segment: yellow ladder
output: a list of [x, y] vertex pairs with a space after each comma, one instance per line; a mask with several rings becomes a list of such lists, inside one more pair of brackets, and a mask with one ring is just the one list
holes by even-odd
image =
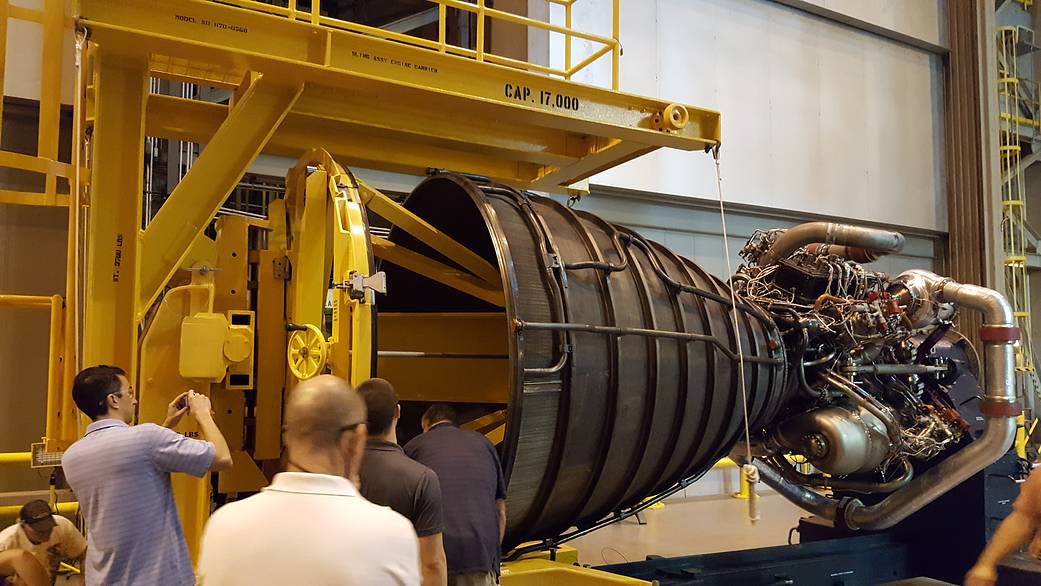
[[1030, 286], [1026, 260], [1026, 208], [1022, 162], [1022, 145], [1021, 124], [1037, 125], [1036, 121], [1022, 117], [1016, 49], [1019, 38], [1019, 27], [1001, 27], [997, 29], [998, 40], [998, 80], [1000, 129], [999, 156], [1001, 168], [1002, 226], [1002, 239], [1007, 296], [1013, 307], [1014, 315], [1021, 332], [1021, 338], [1016, 348], [1016, 368], [1019, 390], [1022, 396], [1038, 392], [1031, 340]]

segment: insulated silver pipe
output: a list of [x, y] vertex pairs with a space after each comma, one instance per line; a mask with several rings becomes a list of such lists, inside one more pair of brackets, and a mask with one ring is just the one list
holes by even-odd
[[981, 333], [986, 359], [983, 407], [986, 423], [983, 433], [969, 445], [917, 477], [904, 487], [877, 504], [868, 506], [857, 499], [840, 502], [788, 481], [767, 462], [756, 461], [762, 480], [797, 505], [816, 515], [833, 520], [840, 516], [844, 525], [852, 529], [879, 530], [892, 527], [998, 459], [1008, 451], [1014, 441], [1017, 415], [1014, 379], [1014, 342], [1016, 331], [1013, 313], [1008, 301], [996, 291], [973, 285], [961, 284], [926, 271], [910, 271], [900, 276], [915, 277], [906, 281], [928, 289], [917, 293], [919, 298], [932, 299], [981, 312], [985, 319]]
[[983, 339], [986, 362], [983, 411], [987, 421], [984, 432], [969, 445], [916, 478], [908, 486], [875, 505], [865, 506], [857, 500], [852, 501], [845, 509], [845, 522], [850, 528], [872, 530], [885, 529], [893, 526], [978, 472], [1004, 455], [1013, 444], [1016, 430], [1016, 416], [1011, 408], [1016, 402], [1014, 379], [1014, 355], [1013, 340], [994, 341], [994, 335], [984, 335], [988, 331], [1014, 331], [1015, 323], [1012, 308], [1006, 299], [996, 291], [975, 285], [961, 284], [925, 271], [914, 271], [932, 290], [941, 302], [951, 302], [957, 306], [978, 311], [984, 315]]
[[[785, 479], [780, 472], [771, 465], [758, 458], [754, 460], [754, 464], [759, 471], [760, 479], [784, 497], [801, 508], [817, 516], [834, 521], [838, 508], [838, 502], [833, 499], [829, 498], [810, 488], [793, 483]], [[739, 457], [733, 459], [739, 462]]]
[[765, 267], [776, 263], [801, 247], [811, 243], [834, 244], [864, 248], [869, 251], [886, 254], [899, 252], [904, 247], [905, 237], [898, 232], [827, 222], [811, 222], [796, 226], [785, 231], [759, 260], [759, 265]]

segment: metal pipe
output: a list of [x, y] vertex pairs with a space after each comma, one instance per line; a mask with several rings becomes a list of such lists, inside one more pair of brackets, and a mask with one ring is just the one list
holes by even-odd
[[891, 493], [908, 484], [914, 476], [914, 470], [906, 456], [899, 459], [902, 471], [899, 477], [885, 482], [875, 482], [860, 480], [852, 480], [827, 476], [820, 474], [806, 474], [795, 470], [789, 467], [778, 457], [773, 457], [769, 461], [785, 479], [798, 485], [820, 488], [824, 488], [869, 494], [878, 493]]
[[9, 452], [7, 453], [0, 453], [0, 465], [9, 464], [27, 464], [31, 462], [31, 452]]
[[915, 374], [924, 374], [946, 372], [949, 367], [942, 365], [904, 364], [872, 364], [870, 365], [851, 365], [843, 367], [843, 372], [850, 373], [866, 373], [880, 375]]
[[[844, 525], [852, 529], [879, 530], [890, 528], [975, 474], [1004, 455], [1014, 443], [1016, 428], [1015, 400], [1013, 339], [995, 341], [999, 336], [986, 336], [984, 352], [988, 360], [984, 383], [984, 406], [990, 408], [991, 414], [986, 414], [986, 426], [981, 436], [952, 456], [939, 463], [879, 503], [869, 506], [856, 499], [840, 501], [825, 497], [807, 488], [788, 481], [768, 463], [757, 463], [762, 479], [790, 501], [816, 515], [833, 520], [840, 516]], [[921, 292], [933, 296], [940, 301], [979, 311], [984, 315], [984, 329], [1015, 329], [1014, 315], [1008, 301], [998, 292], [978, 286], [961, 284], [925, 271], [912, 271], [915, 282], [929, 290]]]
[[838, 508], [838, 502], [821, 494], [814, 490], [788, 481], [771, 465], [756, 458], [753, 463], [759, 471], [760, 479], [784, 497], [805, 510], [817, 516], [834, 521]]
[[[530, 322], [515, 320], [514, 325], [516, 330], [576, 331], [620, 336], [631, 335], [644, 337], [674, 339], [710, 343], [731, 360], [737, 360], [737, 354], [717, 338], [710, 335], [674, 331], [592, 325], [586, 324], [538, 322]], [[781, 364], [782, 360], [747, 355], [742, 358], [746, 362], [755, 362], [769, 364]]]
[[52, 300], [52, 296], [16, 295], [0, 295], [0, 306], [5, 306], [25, 308], [36, 308], [43, 309], [51, 307]]
[[810, 222], [793, 227], [782, 234], [759, 260], [759, 265], [765, 267], [776, 263], [801, 247], [811, 243], [836, 244], [864, 248], [871, 251], [885, 254], [899, 252], [903, 247], [905, 240], [904, 236], [898, 232], [827, 222]]
[[[1000, 341], [988, 340], [985, 335], [984, 348], [986, 367], [984, 382], [984, 407], [997, 407], [990, 416], [985, 413], [986, 424], [983, 434], [956, 454], [938, 464], [911, 482], [908, 486], [875, 505], [865, 506], [858, 500], [852, 501], [845, 509], [845, 520], [848, 527], [872, 530], [885, 529], [891, 527], [997, 460], [1008, 451], [1015, 439], [1016, 417], [1010, 409], [999, 415], [1001, 406], [1007, 408], [1016, 402], [1013, 340]], [[974, 285], [961, 284], [925, 271], [914, 271], [944, 302], [951, 302], [958, 306], [979, 311], [984, 315], [984, 329], [1003, 328], [1011, 330], [1016, 327], [1013, 311], [1007, 300], [997, 291]]]
[[[79, 511], [79, 504], [76, 500], [72, 502], [62, 502], [52, 506], [52, 512], [56, 510], [56, 514], [63, 515], [76, 515]], [[5, 506], [0, 506], [0, 518], [5, 519], [13, 519], [18, 515], [22, 507], [21, 505], [9, 505]]]
[[898, 449], [903, 443], [900, 426], [891, 412], [887, 407], [878, 403], [875, 399], [851, 382], [829, 370], [823, 378], [834, 387], [883, 422], [891, 444], [891, 450]]
[[74, 417], [73, 413], [66, 413], [62, 411], [63, 403], [62, 393], [63, 389], [62, 363], [61, 359], [63, 346], [64, 304], [62, 297], [58, 295], [51, 296], [48, 354], [47, 395], [48, 414], [45, 425], [45, 436], [48, 441], [62, 439], [72, 439], [62, 437], [61, 422], [60, 417]]

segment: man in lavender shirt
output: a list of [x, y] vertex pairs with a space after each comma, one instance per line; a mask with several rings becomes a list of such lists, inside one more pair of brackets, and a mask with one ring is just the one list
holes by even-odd
[[[202, 477], [209, 471], [229, 470], [232, 466], [232, 458], [226, 442], [212, 418], [209, 398], [193, 391], [184, 392], [171, 403], [163, 427], [149, 423], [131, 426], [137, 401], [123, 370], [113, 366], [95, 366], [81, 371], [73, 383], [73, 397], [78, 409], [92, 419], [84, 435], [65, 452], [61, 463], [68, 481], [76, 495], [87, 524], [89, 544], [83, 570], [87, 586], [120, 584], [190, 586], [196, 583], [173, 496], [170, 474], [176, 471]], [[171, 430], [187, 412], [195, 418], [205, 441], [187, 438]]]

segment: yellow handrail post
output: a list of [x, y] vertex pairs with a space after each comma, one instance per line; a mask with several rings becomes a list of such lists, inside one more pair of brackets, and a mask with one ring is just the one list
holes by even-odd
[[484, 61], [484, 50], [485, 16], [485, 0], [477, 0], [477, 30], [476, 43], [477, 61], [481, 62]]
[[438, 3], [439, 18], [438, 28], [439, 50], [441, 53], [445, 53], [447, 48], [446, 31], [446, 6], [442, 3]]
[[48, 359], [47, 400], [48, 410], [44, 436], [49, 440], [54, 440], [61, 437], [60, 416], [72, 416], [72, 414], [65, 414], [61, 412], [63, 386], [62, 381], [62, 362], [61, 355], [63, 343], [62, 331], [64, 319], [63, 311], [64, 306], [62, 297], [54, 294], [51, 298], [50, 311], [50, 321]]
[[[571, 80], [572, 45], [572, 38], [569, 32], [565, 36], [565, 65], [564, 69], [565, 73], [565, 79]], [[572, 27], [572, 2], [565, 3], [565, 26], [569, 31]]]
[[620, 47], [619, 38], [619, 31], [620, 27], [619, 20], [619, 0], [613, 0], [613, 32], [612, 36], [613, 40], [612, 51], [612, 90], [618, 90], [619, 86]]

